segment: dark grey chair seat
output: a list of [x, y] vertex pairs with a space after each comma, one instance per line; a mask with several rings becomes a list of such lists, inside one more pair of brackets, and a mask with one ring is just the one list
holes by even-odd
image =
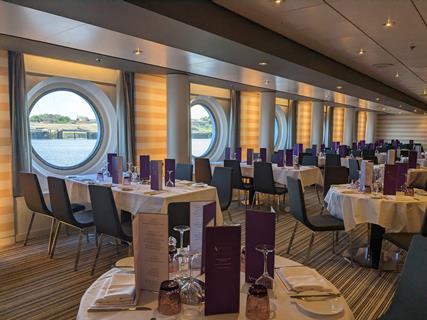
[[324, 214], [322, 215], [308, 216], [308, 220], [311, 225], [311, 229], [314, 231], [337, 231], [344, 230], [344, 226], [343, 221], [335, 217], [328, 214]]
[[415, 233], [389, 233], [383, 235], [383, 239], [388, 241], [392, 243], [398, 247], [406, 251], [408, 251], [413, 237], [417, 234]]
[[[82, 211], [86, 209], [86, 208], [83, 204], [75, 203], [71, 203], [71, 210], [74, 212]], [[48, 208], [51, 212], [51, 206], [49, 205], [47, 205]]]
[[86, 211], [82, 211], [74, 212], [73, 214], [79, 228], [84, 228], [92, 226], [94, 223], [94, 214], [92, 210], [84, 210]]

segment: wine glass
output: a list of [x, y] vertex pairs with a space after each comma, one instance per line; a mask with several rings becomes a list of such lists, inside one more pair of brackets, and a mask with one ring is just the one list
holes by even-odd
[[275, 249], [274, 246], [265, 244], [260, 244], [255, 247], [255, 249], [263, 254], [264, 260], [264, 271], [262, 275], [256, 280], [255, 284], [259, 284], [263, 285], [268, 289], [273, 289], [274, 279], [269, 275], [268, 270], [268, 255], [269, 253], [273, 253]]
[[104, 164], [104, 177], [111, 177], [111, 174], [108, 169], [109, 162], [107, 161], [105, 161]]
[[188, 252], [187, 255], [188, 260], [189, 276], [187, 280], [182, 284], [181, 289], [181, 297], [182, 303], [189, 305], [198, 305], [202, 303], [204, 294], [203, 293], [203, 289], [201, 285], [193, 278], [192, 269], [192, 264], [195, 258], [200, 257], [201, 253], [199, 252]]
[[132, 178], [132, 182], [136, 183], [139, 182], [139, 177], [138, 173], [137, 166], [133, 166]]
[[177, 276], [177, 280], [184, 278], [185, 269], [185, 265], [187, 257], [187, 248], [184, 248], [183, 244], [184, 236], [185, 232], [189, 231], [191, 227], [184, 225], [173, 226], [173, 230], [179, 232], [180, 236], [180, 247], [179, 247], [175, 256], [174, 259], [178, 261], [179, 265], [179, 271]]
[[166, 183], [166, 186], [169, 187], [174, 187], [174, 182], [172, 180], [172, 176], [174, 172], [174, 170], [167, 170], [168, 175], [168, 179]]

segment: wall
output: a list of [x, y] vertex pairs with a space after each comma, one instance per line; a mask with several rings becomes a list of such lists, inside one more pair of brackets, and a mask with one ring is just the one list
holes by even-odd
[[260, 103], [260, 94], [253, 92], [241, 92], [240, 100], [241, 104], [240, 112], [241, 116], [240, 123], [240, 144], [243, 149], [242, 159], [246, 159], [246, 148], [253, 148], [255, 152], [258, 152], [259, 146], [259, 139]]
[[357, 137], [357, 141], [364, 140], [365, 140], [366, 124], [366, 120], [367, 116], [365, 111], [359, 111], [358, 116], [358, 122]]
[[414, 114], [408, 115], [388, 115], [378, 114], [377, 118], [375, 134], [375, 139], [383, 139], [386, 141], [390, 141], [397, 138], [406, 144], [411, 138], [417, 143], [422, 143], [426, 148], [427, 144], [427, 115], [418, 115]]
[[309, 148], [311, 145], [311, 115], [312, 107], [311, 102], [307, 101], [298, 101], [297, 112], [297, 134], [296, 143], [302, 143], [304, 148]]
[[14, 221], [12, 189], [11, 165], [12, 155], [11, 145], [10, 122], [9, 102], [8, 81], [8, 73], [7, 52], [0, 49], [0, 247], [14, 243]]
[[333, 113], [333, 130], [332, 141], [338, 141], [341, 143], [343, 142], [343, 138], [344, 120], [344, 108], [339, 108], [335, 107]]

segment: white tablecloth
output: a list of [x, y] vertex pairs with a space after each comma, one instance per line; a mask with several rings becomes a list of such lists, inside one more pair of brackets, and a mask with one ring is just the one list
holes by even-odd
[[[113, 193], [118, 210], [124, 210], [133, 214], [144, 213], [167, 213], [169, 204], [176, 202], [201, 201], [215, 201], [217, 210], [216, 214], [217, 224], [223, 224], [223, 218], [217, 194], [216, 188], [211, 186], [200, 188], [196, 187], [192, 187], [190, 182], [177, 182], [175, 187], [167, 187], [158, 194], [152, 195], [146, 193], [151, 191], [149, 185], [132, 184], [131, 186], [124, 186], [120, 185], [112, 187]], [[90, 198], [88, 186], [89, 181], [80, 181], [83, 179], [96, 179], [94, 175], [80, 176], [76, 179], [66, 179], [66, 184], [71, 202], [86, 203], [90, 203]], [[120, 189], [123, 187], [129, 187], [135, 189], [131, 191], [124, 191]]]
[[[341, 166], [347, 167], [348, 169], [349, 165], [349, 161], [350, 157], [342, 157], [341, 160]], [[325, 166], [326, 158], [325, 156], [321, 156], [323, 157], [318, 157], [318, 163], [319, 167], [323, 167]], [[354, 159], [357, 159], [359, 161], [359, 165], [361, 164], [362, 158], [360, 157], [358, 157]]]
[[360, 193], [347, 189], [347, 185], [341, 185], [339, 186], [331, 186], [325, 198], [328, 211], [334, 216], [343, 220], [346, 231], [350, 230], [359, 224], [367, 223], [371, 223], [379, 225], [385, 228], [387, 232], [419, 232], [420, 230], [427, 205], [427, 196], [416, 195], [415, 197], [397, 196], [387, 196], [387, 198], [377, 199], [373, 199], [372, 195]]
[[[246, 294], [248, 287], [244, 280], [244, 273], [241, 274], [240, 314], [233, 314], [213, 315], [206, 318], [203, 314], [203, 307], [194, 307], [185, 305], [180, 315], [169, 317], [161, 315], [156, 311], [157, 307], [157, 293], [146, 292], [142, 296], [139, 304], [152, 308], [150, 311], [134, 311], [114, 312], [88, 313], [86, 310], [95, 300], [106, 278], [111, 276], [112, 273], [117, 272], [118, 269], [112, 269], [101, 276], [92, 284], [82, 297], [76, 320], [113, 320], [150, 319], [154, 317], [157, 319], [179, 319], [194, 320], [199, 319], [228, 320], [247, 319], [245, 315], [246, 301]], [[270, 300], [270, 309], [275, 311], [275, 315], [273, 319], [281, 320], [286, 319], [290, 320], [319, 319], [332, 319], [349, 320], [354, 319], [353, 315], [346, 302], [344, 311], [340, 315], [326, 317], [311, 315], [299, 310], [295, 303], [291, 302], [291, 300], [286, 289], [277, 275], [275, 275], [276, 287], [275, 293], [277, 297]], [[291, 260], [276, 256], [276, 267], [292, 267], [300, 264]], [[191, 310], [191, 314], [187, 311]]]
[[415, 169], [410, 169], [408, 170], [407, 183], [409, 185], [413, 185], [419, 188], [424, 188], [427, 184], [427, 168], [419, 168]]

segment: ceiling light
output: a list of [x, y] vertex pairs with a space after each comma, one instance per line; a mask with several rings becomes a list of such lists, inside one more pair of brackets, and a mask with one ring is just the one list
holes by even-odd
[[395, 78], [399, 78], [400, 74], [399, 76], [399, 72], [396, 72], [395, 77]]
[[132, 52], [136, 55], [140, 55], [142, 52], [143, 51], [139, 48], [136, 49]]
[[376, 68], [383, 69], [381, 68], [386, 68], [394, 66], [394, 64], [392, 63], [378, 63], [371, 65]]
[[360, 48], [359, 52], [358, 50], [358, 55], [364, 55], [366, 52], [367, 51], [362, 48]]
[[386, 111], [386, 108], [383, 107], [382, 110], [385, 111]]
[[269, 64], [266, 62], [259, 62], [258, 64], [261, 66], [266, 66]]
[[274, 3], [278, 5], [282, 3], [282, 0], [274, 0]]
[[380, 101], [380, 98], [378, 97], [375, 98], [376, 101]]
[[336, 87], [339, 91], [340, 90], [342, 89], [342, 85], [341, 87], [340, 85]]
[[395, 23], [394, 21], [393, 21], [389, 18], [388, 17], [385, 23], [383, 23], [383, 26], [388, 29], [389, 28], [393, 27]]
[[422, 94], [420, 95], [423, 96], [427, 96], [427, 89], [424, 89]]
[[417, 109], [414, 109], [415, 114], [417, 111]]
[[104, 60], [102, 58], [98, 57], [95, 59], [97, 63], [100, 63]]

